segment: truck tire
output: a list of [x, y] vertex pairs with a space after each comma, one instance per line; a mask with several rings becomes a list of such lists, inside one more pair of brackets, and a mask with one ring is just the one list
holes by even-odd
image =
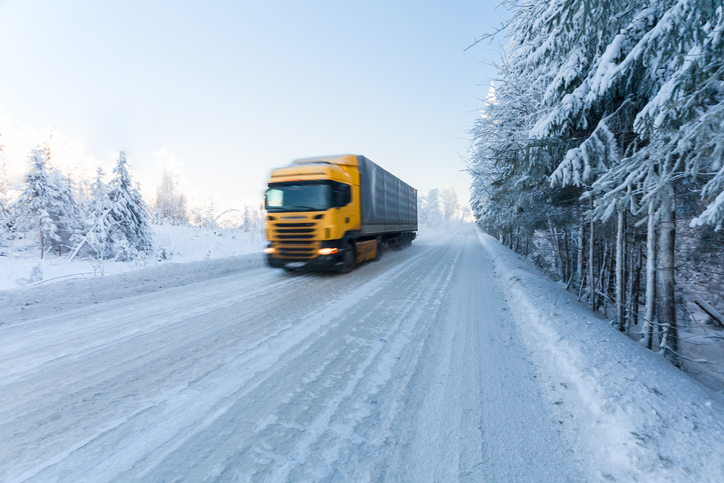
[[395, 237], [388, 240], [388, 246], [394, 251], [398, 251], [402, 250], [402, 239], [400, 236], [396, 237]]
[[343, 263], [340, 267], [339, 272], [345, 274], [351, 272], [355, 265], [355, 253], [353, 245], [349, 242], [344, 249], [343, 259]]
[[377, 238], [376, 254], [374, 258], [373, 257], [373, 261], [377, 261], [380, 260], [383, 254], [383, 243], [381, 239], [382, 238]]

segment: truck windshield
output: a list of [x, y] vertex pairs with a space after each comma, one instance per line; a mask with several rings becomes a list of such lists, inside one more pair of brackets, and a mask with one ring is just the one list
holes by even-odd
[[283, 184], [275, 184], [270, 186], [266, 193], [266, 208], [268, 212], [324, 211], [332, 207], [331, 185], [325, 183], [287, 183]]

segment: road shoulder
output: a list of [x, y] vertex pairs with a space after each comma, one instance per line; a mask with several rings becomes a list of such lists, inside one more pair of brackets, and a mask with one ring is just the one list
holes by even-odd
[[591, 472], [599, 478], [621, 481], [719, 481], [724, 471], [724, 398], [679, 371], [657, 354], [649, 351], [614, 329], [607, 321], [594, 315], [561, 285], [554, 283], [540, 275], [529, 262], [502, 246], [498, 241], [479, 231], [477, 236], [495, 264], [495, 277], [508, 293], [511, 311], [536, 364], [538, 376], [548, 388], [547, 397], [557, 409], [562, 427], [570, 437], [593, 455]]

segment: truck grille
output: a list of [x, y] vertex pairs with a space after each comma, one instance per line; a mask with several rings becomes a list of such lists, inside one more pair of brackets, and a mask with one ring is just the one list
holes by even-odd
[[306, 259], [315, 257], [319, 246], [319, 242], [315, 241], [316, 223], [310, 222], [302, 223], [277, 223], [272, 226], [272, 233], [273, 239], [276, 243], [278, 256], [281, 258], [294, 259]]

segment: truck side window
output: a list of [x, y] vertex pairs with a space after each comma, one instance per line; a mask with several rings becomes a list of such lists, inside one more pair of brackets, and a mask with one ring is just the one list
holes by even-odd
[[351, 186], [346, 184], [337, 182], [333, 182], [334, 190], [334, 206], [339, 208], [345, 206], [351, 202]]
[[341, 185], [342, 199], [342, 206], [345, 206], [351, 202], [351, 186], [344, 184]]

